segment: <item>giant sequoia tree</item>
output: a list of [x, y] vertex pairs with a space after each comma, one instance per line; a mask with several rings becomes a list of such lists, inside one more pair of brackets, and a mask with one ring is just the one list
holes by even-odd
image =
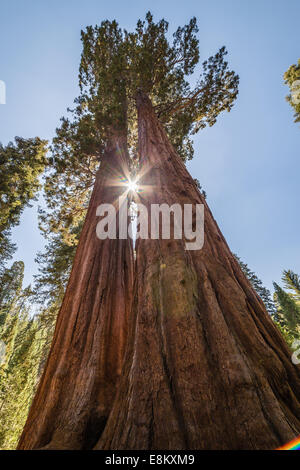
[[150, 209], [151, 204], [200, 203], [205, 205], [205, 240], [202, 250], [185, 251], [185, 240], [138, 240], [137, 251], [136, 280], [129, 337], [122, 378], [114, 405], [105, 429], [96, 447], [104, 449], [271, 449], [296, 436], [300, 430], [300, 371], [291, 363], [289, 350], [269, 316], [262, 302], [243, 273], [236, 259], [230, 251], [204, 199], [168, 139], [166, 133], [157, 118], [148, 97], [141, 92], [137, 98], [139, 117], [139, 140], [141, 164], [141, 188], [144, 186], [143, 203]]
[[[185, 78], [194, 72], [199, 59], [196, 19], [175, 32], [172, 44], [166, 38], [168, 26], [164, 19], [155, 24], [149, 12], [145, 21], [139, 21], [134, 32], [122, 31], [115, 22], [105, 22], [82, 33], [83, 50], [79, 76], [81, 91], [70, 119], [64, 119], [53, 144], [53, 167], [45, 188], [50, 213], [41, 215], [42, 227], [51, 239], [53, 232], [70, 245], [74, 244], [86, 213], [69, 281], [58, 317], [48, 360], [18, 448], [68, 448], [76, 449], [101, 448], [224, 448], [272, 448], [293, 437], [299, 430], [299, 373], [290, 361], [289, 352], [267, 314], [263, 304], [244, 276], [236, 260], [232, 255], [209, 210], [182, 161], [192, 157], [191, 135], [207, 125], [213, 125], [221, 111], [231, 109], [237, 94], [238, 76], [228, 69], [224, 47], [203, 63], [195, 88], [191, 89]], [[122, 180], [128, 180], [130, 165], [138, 176], [143, 191], [141, 195], [146, 206], [157, 203], [205, 203], [205, 244], [202, 250], [187, 253], [182, 240], [138, 240], [134, 290], [132, 245], [128, 240], [99, 240], [96, 236], [96, 207], [102, 203], [115, 203], [119, 196], [128, 197]], [[87, 205], [92, 185], [94, 189]]]

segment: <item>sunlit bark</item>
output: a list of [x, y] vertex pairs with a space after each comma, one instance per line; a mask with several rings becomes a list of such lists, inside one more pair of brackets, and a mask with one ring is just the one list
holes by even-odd
[[111, 141], [96, 177], [95, 184], [76, 254], [70, 278], [58, 317], [49, 357], [28, 417], [19, 445], [19, 449], [49, 448], [54, 449], [83, 449], [93, 447], [106, 422], [114, 397], [121, 370], [128, 327], [128, 318], [133, 278], [133, 262], [132, 245], [130, 240], [99, 240], [96, 236], [96, 225], [99, 220], [96, 216], [96, 208], [102, 203], [116, 203], [117, 199], [127, 189], [120, 185], [121, 179], [128, 176], [128, 156], [125, 138], [116, 136]]

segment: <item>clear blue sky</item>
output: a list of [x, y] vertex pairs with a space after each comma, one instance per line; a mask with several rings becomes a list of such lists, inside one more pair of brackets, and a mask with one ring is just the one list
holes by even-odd
[[[137, 0], [126, 2], [122, 0], [2, 0], [0, 10], [0, 79], [7, 83], [7, 105], [0, 105], [0, 140], [4, 145], [15, 136], [51, 138], [61, 117], [78, 93], [77, 76], [81, 50], [80, 29], [103, 20], [116, 18], [123, 27], [130, 29], [150, 8], [156, 19], [164, 17], [169, 21], [171, 30], [186, 22], [194, 15], [199, 19], [201, 56], [202, 61], [223, 45], [227, 45], [229, 63], [240, 76], [240, 93], [232, 113], [221, 115], [215, 126], [199, 133], [195, 139], [195, 158], [188, 166], [192, 176], [198, 178], [208, 194], [208, 202], [230, 246], [261, 278], [267, 287], [271, 289], [273, 280], [279, 281], [283, 269], [291, 268], [300, 274], [299, 232], [300, 128], [293, 121], [293, 113], [284, 98], [288, 91], [281, 78], [286, 69], [300, 57], [300, 0], [217, 0], [151, 1]], [[13, 232], [14, 240], [19, 246], [15, 259], [24, 259], [26, 266], [26, 283], [30, 282], [37, 268], [33, 261], [37, 251], [43, 248], [44, 241], [37, 228], [37, 205], [25, 211], [20, 224]]]

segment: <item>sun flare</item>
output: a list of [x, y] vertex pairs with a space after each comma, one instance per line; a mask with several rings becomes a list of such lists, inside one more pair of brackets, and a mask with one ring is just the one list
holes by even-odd
[[129, 180], [127, 184], [128, 190], [133, 192], [137, 192], [138, 188], [138, 185], [136, 181], [133, 181]]

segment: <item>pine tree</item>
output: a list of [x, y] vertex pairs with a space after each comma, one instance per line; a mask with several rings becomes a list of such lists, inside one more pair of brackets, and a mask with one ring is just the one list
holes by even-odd
[[3, 230], [0, 236], [0, 276], [3, 274], [6, 268], [8, 261], [11, 260], [12, 256], [16, 249], [16, 245], [11, 241], [10, 234], [11, 234], [9, 229], [5, 229], [7, 230]]
[[299, 275], [298, 275], [291, 270], [285, 270], [284, 272], [283, 270], [283, 275], [282, 279], [286, 288], [292, 291], [291, 294], [294, 299], [298, 302], [300, 302], [300, 280]]
[[9, 356], [9, 359], [3, 372], [3, 379], [1, 388], [0, 409], [0, 449], [12, 449], [16, 447], [26, 419], [31, 401], [33, 397], [38, 376], [39, 364], [43, 343], [40, 338], [38, 321], [31, 319], [24, 312], [19, 312], [14, 341], [14, 347]]
[[7, 318], [12, 311], [19, 296], [21, 291], [24, 273], [24, 262], [14, 262], [10, 268], [5, 268], [3, 272], [0, 276], [0, 334], [3, 335]]
[[272, 298], [269, 290], [263, 286], [262, 282], [253, 271], [251, 271], [247, 264], [242, 261], [237, 255], [234, 255], [238, 262], [243, 272], [250, 282], [256, 292], [260, 297], [263, 302], [267, 310], [270, 315], [275, 315], [276, 311], [276, 307]]
[[10, 232], [11, 228], [19, 223], [21, 214], [25, 207], [29, 205], [31, 200], [35, 197], [40, 185], [39, 177], [44, 170], [47, 163], [46, 154], [46, 146], [47, 142], [38, 138], [30, 139], [24, 139], [16, 136], [15, 143], [11, 142], [5, 147], [0, 144], [0, 273], [5, 267], [6, 261], [11, 258], [13, 252], [15, 247], [10, 240]]
[[289, 269], [283, 272], [282, 279], [285, 287], [292, 292], [285, 292], [278, 284], [274, 282], [275, 296], [277, 307], [276, 318], [276, 322], [291, 347], [294, 341], [300, 338], [300, 287], [299, 276]]
[[0, 279], [0, 339], [4, 353], [0, 366], [0, 449], [11, 449], [15, 447], [25, 422], [30, 403], [33, 397], [36, 383], [40, 358], [43, 348], [43, 343], [40, 339], [40, 334], [37, 320], [30, 319], [28, 300], [31, 293], [30, 288], [22, 289], [24, 262], [15, 262], [10, 268], [6, 268]]

